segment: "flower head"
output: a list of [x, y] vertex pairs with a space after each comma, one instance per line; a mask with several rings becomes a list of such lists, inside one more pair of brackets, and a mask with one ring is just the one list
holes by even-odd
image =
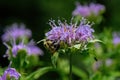
[[[28, 41], [28, 37], [29, 39], [32, 35], [32, 32], [28, 29], [26, 29], [24, 24], [21, 24], [19, 25], [15, 23], [9, 28], [7, 28], [6, 27], [5, 32], [2, 37], [2, 39], [5, 45], [8, 49], [6, 52], [7, 53], [3, 56], [11, 56], [9, 55], [12, 51], [12, 56], [15, 57], [16, 57], [16, 56], [20, 49], [21, 50], [25, 50], [28, 55], [36, 54], [36, 55], [40, 54], [41, 55], [43, 53], [41, 49], [39, 48], [34, 44], [33, 45], [34, 41], [31, 45], [31, 42], [29, 43], [25, 41]], [[9, 42], [10, 44], [10, 45], [6, 43]]]
[[95, 16], [99, 15], [99, 13], [105, 10], [105, 6], [104, 6], [100, 4], [91, 3], [89, 6], [89, 7], [91, 11]]
[[5, 42], [7, 42], [14, 39], [16, 40], [20, 38], [20, 39], [23, 38], [30, 38], [32, 34], [32, 32], [28, 29], [26, 29], [24, 24], [17, 25], [19, 24], [15, 23], [13, 24], [12, 24], [10, 28], [6, 28], [5, 31], [5, 32], [2, 36], [2, 40]]
[[105, 10], [105, 7], [103, 5], [99, 4], [92, 3], [89, 5], [82, 5], [78, 3], [77, 2], [76, 8], [73, 12], [73, 16], [79, 15], [84, 17], [88, 17], [92, 15], [96, 16], [100, 15], [98, 14]]
[[12, 51], [12, 56], [15, 57], [16, 57], [17, 54], [19, 50], [26, 50], [26, 45], [22, 42], [21, 42], [18, 44], [16, 44], [15, 39], [11, 44], [13, 45], [11, 46], [10, 46], [6, 43], [4, 41], [4, 45], [8, 48], [5, 55], [4, 56], [4, 57], [9, 56], [11, 55], [9, 55]]
[[18, 80], [21, 75], [19, 75], [21, 74], [17, 72], [15, 68], [10, 68], [6, 69], [3, 75], [2, 76], [1, 78], [0, 76], [0, 80], [7, 80], [8, 75], [9, 76], [11, 80], [11, 78], [16, 78], [14, 79]]
[[[63, 23], [59, 20], [58, 19], [58, 24], [57, 26], [54, 21], [50, 21], [50, 24], [52, 28], [52, 30], [51, 30], [45, 34], [47, 38], [48, 39], [52, 41], [59, 42], [59, 41], [63, 41], [67, 43], [70, 43], [71, 45], [71, 42], [74, 38], [75, 40], [75, 29], [72, 24], [70, 25], [66, 24], [68, 23]], [[54, 24], [56, 25], [52, 25]]]
[[90, 26], [88, 22], [86, 25], [85, 20], [84, 18], [82, 22], [81, 20], [81, 23], [77, 29], [76, 32], [76, 39], [83, 41], [87, 41], [88, 39], [92, 39], [93, 37], [92, 33], [95, 31], [91, 28], [91, 24]]
[[60, 42], [61, 41], [69, 45], [74, 44], [77, 42], [82, 42], [80, 41], [84, 42], [85, 40], [85, 42], [89, 40], [87, 39], [92, 39], [93, 37], [92, 33], [95, 31], [92, 29], [90, 24], [85, 22], [87, 22], [83, 17], [80, 23], [81, 24], [77, 26], [77, 24], [71, 24], [73, 23], [69, 24], [65, 23], [67, 22], [63, 23], [59, 20], [58, 21], [58, 25], [56, 25], [54, 21], [50, 21], [50, 26], [53, 28], [45, 34], [47, 39], [52, 40], [50, 41]]
[[84, 5], [83, 6], [79, 4], [75, 5], [77, 6], [75, 10], [73, 12], [74, 17], [76, 15], [80, 15], [84, 17], [86, 17], [90, 15], [91, 13], [89, 7], [90, 6]]
[[21, 43], [17, 44], [14, 42], [12, 43], [12, 47], [8, 47], [10, 46], [6, 43], [3, 44], [9, 49], [5, 52], [7, 53], [3, 56], [7, 57], [5, 56], [10, 56], [9, 53], [10, 53], [10, 49], [11, 49], [13, 57], [16, 57], [18, 52], [21, 50], [25, 50], [27, 54], [28, 52], [28, 55], [33, 55], [31, 54], [36, 55], [42, 55], [43, 54], [42, 50], [38, 47], [36, 46], [34, 41], [32, 41], [27, 44], [23, 43], [25, 42], [19, 42]]
[[15, 58], [17, 54], [19, 50], [20, 50], [24, 49], [24, 51], [26, 47], [23, 43], [19, 43], [21, 44], [15, 45], [17, 44], [13, 45], [12, 50], [13, 55]]
[[[60, 27], [55, 26], [57, 27], [53, 27], [51, 31], [48, 32], [44, 35], [48, 36], [47, 39], [54, 40], [56, 40], [60, 39], [62, 28]], [[54, 35], [54, 36], [53, 37], [53, 35]]]

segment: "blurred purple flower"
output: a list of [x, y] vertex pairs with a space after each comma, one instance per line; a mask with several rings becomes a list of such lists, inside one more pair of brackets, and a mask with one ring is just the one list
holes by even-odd
[[113, 44], [115, 45], [120, 44], [120, 33], [114, 32], [113, 35]]
[[20, 38], [20, 39], [23, 38], [30, 38], [32, 34], [32, 32], [28, 29], [26, 29], [24, 24], [17, 25], [19, 24], [15, 23], [11, 25], [11, 27], [5, 29], [5, 32], [2, 36], [2, 40], [5, 42], [9, 42], [7, 41], [13, 40], [13, 38], [16, 40]]
[[50, 21], [50, 24], [52, 28], [50, 31], [45, 34], [47, 39], [51, 40], [52, 41], [62, 41], [70, 45], [74, 43], [75, 42], [87, 41], [89, 39], [93, 38], [92, 33], [95, 31], [90, 27], [92, 26], [88, 24], [84, 18], [83, 17], [79, 26], [76, 25], [78, 24], [73, 24], [71, 23], [70, 25], [65, 22], [66, 23], [62, 23], [59, 19], [58, 24], [60, 25], [56, 25], [54, 21]]
[[26, 46], [22, 43], [21, 43], [17, 45], [15, 44], [13, 45], [12, 50], [13, 55], [15, 58], [17, 54], [19, 50], [20, 50], [24, 49], [25, 51]]
[[108, 60], [107, 58], [105, 62], [106, 66], [111, 66], [113, 62], [113, 60], [109, 58]]
[[93, 63], [93, 67], [92, 67], [94, 71], [98, 70], [102, 65], [102, 61], [98, 60], [100, 61], [97, 61]]
[[89, 6], [92, 13], [96, 16], [100, 13], [100, 12], [105, 10], [105, 6], [104, 6], [100, 4], [91, 3]]
[[25, 44], [22, 42], [18, 44], [15, 43], [15, 41], [12, 45], [12, 48], [10, 48], [9, 47], [5, 42], [4, 44], [8, 49], [6, 52], [5, 56], [4, 54], [4, 57], [9, 56], [9, 49], [10, 49], [11, 49], [13, 56], [13, 57], [17, 57], [16, 56], [19, 50], [25, 50], [28, 54], [29, 55], [33, 55], [31, 54], [36, 55], [43, 55], [43, 53], [41, 49], [35, 45], [34, 41], [29, 42], [31, 43]]
[[10, 46], [6, 43], [3, 44], [8, 48], [5, 55], [3, 56], [5, 57], [9, 56], [10, 50], [12, 51], [13, 57], [17, 57], [16, 56], [19, 50], [24, 50], [22, 49], [26, 50], [26, 45], [22, 44], [24, 43], [22, 42], [18, 44], [17, 45], [15, 41], [13, 41], [12, 46], [13, 47]]
[[105, 9], [105, 7], [103, 5], [99, 4], [92, 3], [89, 5], [82, 5], [78, 3], [77, 2], [76, 8], [73, 12], [73, 14], [72, 12], [73, 16], [80, 15], [84, 17], [87, 17], [92, 15], [92, 14], [96, 16], [98, 16], [100, 12], [104, 11]]
[[16, 71], [15, 68], [7, 68], [9, 69], [5, 70], [4, 74], [0, 77], [0, 80], [7, 80], [8, 75], [9, 76], [11, 80], [11, 78], [16, 78], [14, 79], [18, 80], [21, 75], [21, 74]]
[[33, 55], [31, 54], [38, 55], [43, 55], [43, 51], [38, 47], [36, 46], [34, 41], [33, 40], [31, 41], [27, 44], [26, 48], [28, 55]]
[[86, 17], [90, 15], [91, 13], [89, 7], [90, 6], [85, 5], [83, 6], [79, 4], [75, 5], [77, 6], [75, 10], [74, 10], [72, 14], [75, 16], [78, 15], [82, 15], [80, 16]]

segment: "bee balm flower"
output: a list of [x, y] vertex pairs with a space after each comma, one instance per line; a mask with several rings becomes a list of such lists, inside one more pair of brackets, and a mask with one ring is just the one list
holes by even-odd
[[53, 28], [45, 34], [47, 39], [52, 41], [55, 42], [60, 42], [61, 41], [69, 45], [70, 45], [80, 42], [84, 42], [88, 41], [88, 40], [93, 38], [92, 32], [93, 34], [94, 30], [90, 27], [92, 26], [88, 23], [87, 22], [83, 17], [80, 23], [81, 24], [77, 26], [77, 24], [74, 24], [70, 23], [72, 24], [68, 24], [65, 22], [66, 23], [62, 23], [59, 19], [58, 24], [57, 26], [54, 21], [50, 21], [50, 26]]
[[25, 43], [21, 42], [18, 44], [17, 44], [14, 42], [13, 42], [11, 47], [9, 48], [9, 45], [6, 43], [3, 44], [9, 49], [6, 51], [6, 54], [3, 56], [7, 57], [5, 56], [11, 56], [9, 55], [10, 53], [10, 49], [12, 52], [12, 56], [15, 57], [16, 57], [19, 50], [25, 50], [28, 55], [42, 55], [43, 54], [42, 50], [38, 47], [36, 46], [34, 41], [32, 41], [27, 44], [23, 44]]
[[6, 69], [4, 73], [0, 78], [0, 80], [7, 80], [7, 77], [10, 77], [10, 79], [13, 78], [15, 78], [15, 80], [18, 80], [21, 75], [21, 74], [17, 72], [15, 68], [9, 68], [7, 69]]
[[15, 23], [11, 25], [11, 27], [5, 29], [5, 33], [3, 34], [2, 39], [4, 42], [7, 42], [11, 40], [15, 39], [15, 40], [23, 38], [30, 38], [32, 34], [32, 32], [28, 29], [26, 29], [24, 24], [21, 24], [19, 25]]
[[105, 8], [103, 5], [99, 4], [92, 3], [89, 5], [82, 5], [78, 3], [77, 2], [76, 8], [73, 12], [73, 16], [75, 16], [79, 15], [85, 17], [94, 16], [92, 15], [97, 16], [106, 9]]

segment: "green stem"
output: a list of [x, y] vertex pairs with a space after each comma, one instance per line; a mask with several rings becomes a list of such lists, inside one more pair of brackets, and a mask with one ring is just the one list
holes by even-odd
[[69, 80], [72, 80], [72, 54], [69, 54]]
[[31, 80], [35, 79], [36, 80], [37, 79], [44, 74], [54, 69], [52, 68], [54, 67], [49, 66], [47, 67], [41, 68], [36, 71], [32, 72], [29, 76], [27, 76], [25, 80]]

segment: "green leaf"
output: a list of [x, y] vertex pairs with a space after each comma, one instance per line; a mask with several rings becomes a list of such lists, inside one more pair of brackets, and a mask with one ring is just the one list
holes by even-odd
[[95, 61], [98, 61], [98, 57], [99, 59], [98, 55], [94, 52], [94, 50], [89, 49], [89, 53], [90, 57], [93, 57]]
[[73, 48], [80, 49], [81, 45], [82, 44], [77, 44], [72, 47], [75, 47]]
[[54, 67], [48, 66], [50, 67], [46, 67], [38, 69], [37, 71], [33, 72], [28, 76], [27, 76], [25, 80], [32, 80], [37, 79], [44, 74], [54, 69], [52, 68]]
[[6, 78], [8, 79], [6, 80], [17, 80], [13, 77], [10, 77], [8, 74]]
[[52, 62], [54, 68], [56, 68], [56, 64], [59, 54], [58, 52], [55, 52], [52, 56], [51, 58]]
[[12, 57], [12, 67], [14, 67], [19, 70], [25, 67], [26, 65], [24, 64], [28, 64], [26, 62], [27, 53], [26, 50], [19, 50], [16, 56], [17, 57]]
[[0, 67], [0, 77], [3, 73], [4, 71], [4, 69]]
[[69, 74], [69, 61], [66, 59], [59, 58], [57, 64], [57, 69], [61, 72], [59, 73], [65, 74]]
[[100, 72], [96, 72], [96, 73], [90, 76], [90, 80], [103, 80], [103, 78]]
[[27, 56], [26, 60], [27, 66], [26, 64], [26, 68], [31, 68], [39, 64], [39, 56], [37, 55], [30, 55], [28, 56]]
[[93, 39], [95, 40], [90, 40], [89, 43], [94, 43], [98, 42], [102, 43], [104, 42], [98, 39]]
[[74, 66], [72, 66], [72, 70], [74, 74], [83, 79], [87, 80], [87, 75], [83, 70], [78, 68]]
[[120, 77], [120, 72], [116, 71], [113, 71], [109, 74], [113, 77]]

